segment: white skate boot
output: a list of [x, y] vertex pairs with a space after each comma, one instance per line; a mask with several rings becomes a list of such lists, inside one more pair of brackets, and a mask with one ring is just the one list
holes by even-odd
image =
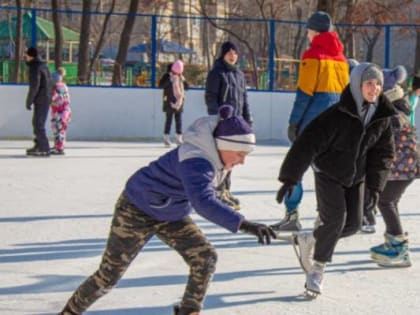
[[164, 143], [165, 147], [170, 147], [172, 144], [170, 140], [170, 138], [169, 134], [164, 134], [163, 139], [164, 139]]
[[293, 239], [292, 243], [296, 255], [303, 270], [306, 274], [310, 272], [312, 268], [313, 264], [313, 257], [312, 259], [315, 243], [315, 239], [312, 231], [310, 232], [301, 232], [292, 234]]
[[183, 139], [182, 134], [176, 134], [176, 143], [177, 145], [181, 145], [183, 143]]
[[313, 265], [311, 269], [307, 274], [306, 276], [305, 291], [305, 295], [311, 298], [316, 298], [322, 291], [322, 285], [325, 263], [314, 261]]

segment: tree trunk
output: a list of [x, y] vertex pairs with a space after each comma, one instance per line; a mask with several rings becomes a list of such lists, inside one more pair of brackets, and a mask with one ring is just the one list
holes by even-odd
[[333, 0], [318, 0], [317, 5], [317, 10], [327, 12], [332, 18], [334, 15], [335, 7], [334, 2]]
[[90, 62], [89, 69], [88, 77], [90, 78], [90, 75], [101, 51], [105, 41], [105, 36], [108, 26], [110, 18], [115, 8], [115, 6], [116, 0], [112, 0], [111, 6], [108, 12], [105, 17], [102, 27], [101, 33], [100, 35], [96, 46], [92, 57]]
[[58, 11], [60, 6], [58, 0], [51, 0], [51, 6], [53, 10], [52, 13], [52, 17], [54, 26], [55, 38], [54, 56], [55, 64], [55, 68], [57, 69], [62, 66], [62, 62], [63, 40], [63, 35], [61, 23], [60, 14]]
[[89, 61], [90, 35], [90, 31], [91, 15], [90, 13], [92, 5], [92, 0], [84, 0], [83, 3], [83, 10], [81, 23], [80, 40], [79, 48], [78, 65], [78, 84], [88, 84], [88, 69]]
[[13, 70], [13, 82], [18, 83], [20, 82], [20, 62], [22, 57], [23, 51], [23, 45], [22, 24], [22, 5], [20, 0], [16, 0], [17, 14], [17, 19], [16, 24], [17, 30], [16, 34], [15, 51], [15, 66]]
[[126, 57], [129, 47], [130, 39], [134, 24], [139, 3], [139, 0], [131, 0], [128, 14], [121, 34], [117, 56], [115, 62], [112, 80], [112, 85], [122, 85], [123, 81], [123, 72], [125, 64]]

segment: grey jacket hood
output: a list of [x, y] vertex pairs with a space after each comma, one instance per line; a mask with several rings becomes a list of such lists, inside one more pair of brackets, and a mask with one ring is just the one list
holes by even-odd
[[[353, 97], [355, 101], [358, 113], [361, 118], [365, 115], [362, 112], [362, 106], [364, 102], [364, 98], [362, 94], [362, 76], [365, 70], [372, 66], [376, 66], [375, 64], [369, 63], [362, 63], [355, 67], [354, 67], [350, 75], [350, 90]], [[376, 102], [375, 106], [369, 106], [369, 110], [367, 122], [369, 122], [376, 110], [377, 102]]]
[[[222, 177], [225, 175], [224, 166], [220, 158], [213, 135], [213, 133], [217, 125], [219, 117], [215, 115], [198, 118], [193, 124], [188, 127], [183, 136], [184, 143], [179, 147], [179, 161], [181, 162], [187, 159], [194, 158], [203, 158], [209, 161], [213, 166], [218, 175]], [[222, 178], [218, 178], [217, 181], [222, 180]]]

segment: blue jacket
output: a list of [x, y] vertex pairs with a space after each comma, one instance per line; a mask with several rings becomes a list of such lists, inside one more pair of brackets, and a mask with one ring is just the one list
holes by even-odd
[[140, 169], [128, 179], [125, 189], [126, 196], [134, 205], [153, 218], [160, 221], [175, 221], [180, 220], [191, 213], [193, 209], [200, 215], [212, 222], [217, 224], [233, 232], [237, 232], [244, 217], [221, 202], [215, 195], [215, 188], [221, 184], [226, 174], [219, 156], [213, 136], [213, 131], [217, 123], [217, 116], [207, 116], [195, 121], [184, 134], [184, 143], [176, 149], [170, 151], [148, 165]]
[[231, 104], [235, 109], [235, 116], [242, 116], [248, 123], [252, 123], [252, 118], [247, 97], [246, 82], [243, 72], [238, 69], [234, 69], [228, 68], [223, 59], [219, 58], [215, 62], [213, 67], [209, 73], [206, 81], [205, 100], [207, 107], [208, 115], [217, 115], [219, 107], [225, 104]]

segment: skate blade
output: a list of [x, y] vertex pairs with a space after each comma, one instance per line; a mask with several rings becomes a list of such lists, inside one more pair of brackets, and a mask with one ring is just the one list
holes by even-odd
[[316, 299], [321, 293], [319, 292], [313, 291], [306, 288], [303, 294], [305, 298], [312, 300]]
[[380, 255], [376, 255], [372, 254], [371, 256], [372, 260], [376, 263], [381, 267], [390, 268], [405, 268], [413, 266], [410, 260], [399, 259], [401, 260], [394, 260], [394, 261], [387, 259]]

